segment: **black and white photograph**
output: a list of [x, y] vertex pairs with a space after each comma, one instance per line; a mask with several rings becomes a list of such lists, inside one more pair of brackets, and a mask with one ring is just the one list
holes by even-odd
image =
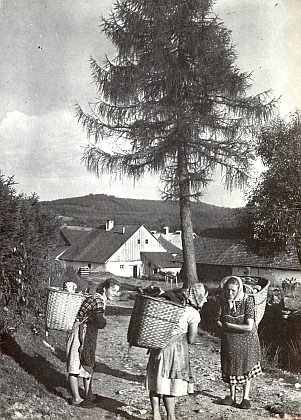
[[198, 420], [301, 419], [301, 1], [295, 0], [0, 0], [1, 33], [0, 48], [0, 386], [0, 419], [89, 420]]

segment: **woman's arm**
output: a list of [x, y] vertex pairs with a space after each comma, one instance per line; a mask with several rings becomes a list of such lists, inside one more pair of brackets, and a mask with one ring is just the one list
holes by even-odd
[[198, 330], [198, 323], [192, 323], [188, 325], [187, 339], [189, 344], [193, 344], [195, 341], [197, 336]]
[[83, 347], [84, 341], [83, 337], [84, 327], [84, 323], [81, 323], [79, 326], [79, 339], [80, 345], [78, 351], [80, 355], [81, 355]]
[[104, 316], [104, 312], [98, 312], [94, 314], [93, 318], [93, 322], [94, 326], [98, 329], [103, 329], [106, 325], [106, 318]]
[[254, 324], [254, 319], [248, 318], [245, 321], [245, 323], [240, 325], [238, 324], [233, 324], [228, 322], [224, 322], [223, 325], [224, 326], [225, 326], [227, 330], [231, 330], [239, 332], [248, 332], [252, 331]]

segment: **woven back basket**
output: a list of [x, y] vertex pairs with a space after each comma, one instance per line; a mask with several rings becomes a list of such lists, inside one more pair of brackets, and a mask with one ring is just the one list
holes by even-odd
[[256, 293], [255, 294], [254, 289], [250, 286], [246, 284], [244, 284], [244, 289], [247, 294], [253, 296], [255, 305], [255, 322], [257, 326], [258, 326], [264, 315], [266, 306], [268, 291], [269, 286], [270, 282], [267, 279], [261, 278], [258, 280], [258, 284], [262, 287], [261, 290]]
[[130, 346], [133, 346], [152, 349], [162, 349], [170, 342], [175, 333], [175, 330], [179, 320], [184, 311], [184, 307], [176, 303], [148, 296], [138, 294], [135, 298], [135, 302], [128, 329], [127, 339]]
[[49, 287], [48, 290], [48, 295], [46, 309], [46, 329], [52, 329], [64, 331], [67, 331], [72, 329], [77, 313], [81, 305], [87, 296], [81, 294], [68, 292]]

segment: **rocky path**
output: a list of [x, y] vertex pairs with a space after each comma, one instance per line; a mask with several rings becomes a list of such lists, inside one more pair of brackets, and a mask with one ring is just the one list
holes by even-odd
[[[266, 373], [254, 380], [251, 394], [252, 398], [252, 406], [250, 410], [244, 410], [220, 405], [220, 399], [227, 395], [227, 386], [221, 381], [220, 370], [219, 339], [201, 331], [197, 341], [190, 349], [191, 363], [196, 383], [194, 395], [179, 398], [177, 402], [177, 419], [203, 419], [222, 420], [233, 419], [250, 420], [270, 418], [301, 418], [301, 392], [299, 384], [300, 378], [285, 373], [271, 374]], [[116, 315], [108, 317], [107, 328], [99, 334], [99, 342], [97, 356], [98, 364], [93, 383], [94, 391], [103, 396], [103, 401], [94, 409], [88, 412], [81, 409], [76, 409], [75, 418], [88, 419], [127, 419], [140, 420], [151, 418], [150, 404], [147, 393], [144, 388], [144, 381], [147, 358], [146, 349], [136, 348], [128, 348], [126, 337], [129, 320], [129, 315]], [[162, 407], [162, 419], [166, 419], [164, 410]]]
[[[127, 344], [127, 331], [131, 310], [129, 306], [117, 303], [116, 307], [111, 307], [107, 316], [107, 327], [99, 333], [97, 352], [97, 369], [93, 381], [94, 392], [102, 396], [100, 403], [91, 410], [71, 407], [65, 364], [65, 333], [52, 331], [46, 343], [42, 334], [36, 334], [26, 329], [18, 344], [13, 340], [8, 344], [10, 356], [2, 354], [0, 369], [0, 418], [7, 420], [23, 419], [28, 420], [118, 420], [151, 420], [151, 412], [148, 394], [144, 388], [145, 371], [148, 357], [145, 349], [134, 347], [130, 349]], [[220, 368], [219, 339], [201, 331], [195, 344], [190, 347], [191, 363], [195, 379], [195, 393], [189, 396], [178, 398], [176, 408], [177, 419], [234, 420], [253, 420], [273, 418], [301, 418], [301, 378], [282, 372], [267, 373], [254, 380], [251, 394], [252, 406], [249, 411], [220, 405], [220, 401], [227, 393], [227, 386], [221, 381]], [[165, 411], [162, 407], [162, 420], [166, 420]]]

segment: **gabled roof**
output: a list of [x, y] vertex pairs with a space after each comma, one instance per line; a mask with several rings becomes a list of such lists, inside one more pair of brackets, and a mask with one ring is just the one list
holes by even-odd
[[87, 227], [75, 226], [63, 226], [60, 230], [62, 238], [63, 238], [65, 243], [70, 246], [79, 243], [86, 235], [92, 231], [92, 228]]
[[162, 268], [181, 268], [182, 264], [179, 262], [174, 262], [173, 259], [173, 255], [168, 252], [141, 252], [141, 255], [145, 256], [155, 267]]
[[160, 237], [182, 250], [182, 244], [181, 233], [157, 233], [153, 235], [159, 240], [159, 236]]
[[182, 252], [182, 249], [178, 247], [172, 243], [167, 239], [166, 239], [161, 235], [157, 237], [157, 239], [161, 244], [169, 253], [174, 254], [178, 254]]
[[142, 225], [117, 225], [107, 232], [104, 225], [94, 229], [87, 234], [80, 243], [73, 245], [62, 255], [61, 259], [68, 261], [78, 261], [90, 263], [104, 263], [128, 240]]
[[268, 267], [273, 268], [284, 269], [301, 270], [298, 258], [297, 252], [293, 251], [286, 254], [282, 253], [273, 258], [263, 257], [251, 252], [243, 240], [235, 239], [226, 239], [203, 237], [197, 236], [194, 241], [195, 245], [196, 262], [203, 264], [225, 265], [236, 266], [240, 266], [259, 267], [264, 268]]

